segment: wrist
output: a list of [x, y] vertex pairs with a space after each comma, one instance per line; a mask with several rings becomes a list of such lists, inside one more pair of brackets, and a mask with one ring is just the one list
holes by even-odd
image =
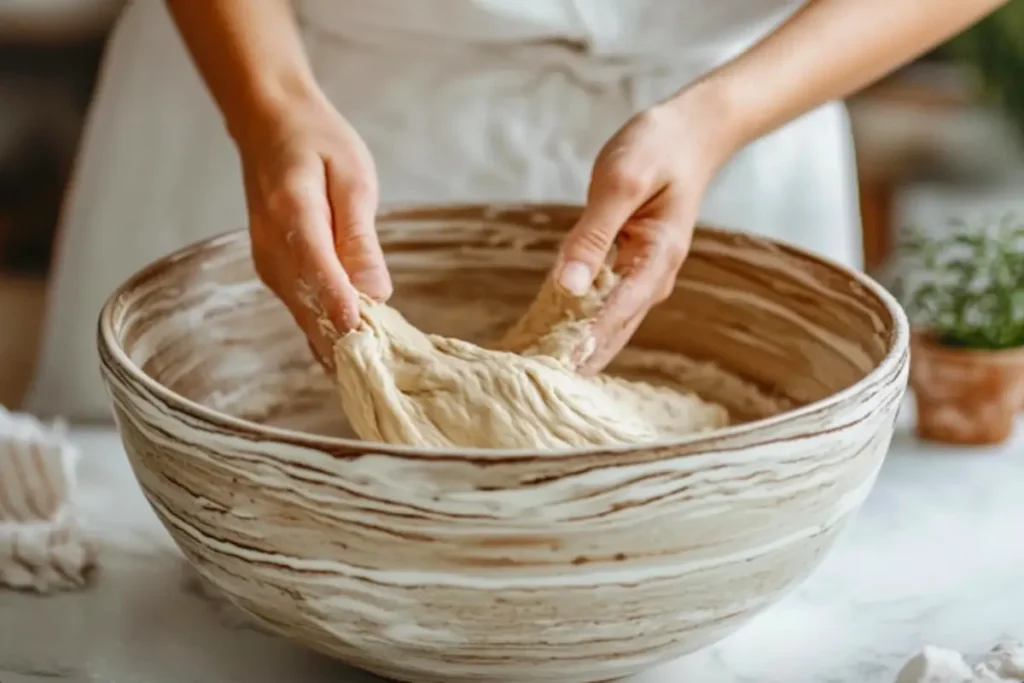
[[262, 78], [258, 84], [244, 90], [240, 96], [236, 108], [225, 108], [225, 118], [228, 132], [239, 148], [244, 148], [251, 142], [264, 141], [278, 132], [289, 127], [291, 121], [307, 117], [310, 110], [330, 109], [331, 105], [311, 75], [288, 73], [278, 77]]
[[686, 87], [671, 97], [662, 105], [687, 122], [687, 130], [700, 130], [704, 156], [711, 160], [716, 170], [741, 148], [752, 141], [750, 133], [752, 125], [741, 98], [735, 96], [729, 80], [714, 73]]

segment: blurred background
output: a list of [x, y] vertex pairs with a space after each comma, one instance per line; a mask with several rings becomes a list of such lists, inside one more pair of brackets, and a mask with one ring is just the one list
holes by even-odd
[[[1024, 148], [1021, 144], [1024, 114], [1024, 7], [1018, 0], [956, 40], [852, 98], [849, 103], [857, 147], [867, 269], [884, 280], [891, 276], [893, 246], [901, 225], [941, 226], [945, 216], [990, 206], [1024, 204], [1024, 194], [1017, 191], [1024, 176]], [[125, 0], [0, 0], [0, 405], [15, 406], [29, 381], [35, 355], [49, 264], [60, 205], [100, 62], [104, 41]]]

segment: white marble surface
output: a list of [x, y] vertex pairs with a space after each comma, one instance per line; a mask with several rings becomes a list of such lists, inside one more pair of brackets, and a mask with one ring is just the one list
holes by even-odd
[[[718, 646], [639, 677], [629, 683], [890, 683], [901, 664], [927, 642], [978, 653], [1009, 637], [1024, 638], [1024, 424], [1013, 443], [995, 449], [955, 449], [920, 444], [911, 433], [906, 409], [886, 464], [875, 489], [855, 523], [813, 577], [788, 598]], [[88, 523], [103, 544], [102, 569], [87, 591], [44, 597], [0, 591], [0, 683], [70, 682], [137, 683], [369, 683], [377, 679], [257, 631], [205, 599], [186, 578], [183, 562], [140, 495], [113, 431], [84, 427], [74, 432], [84, 453], [82, 502]]]

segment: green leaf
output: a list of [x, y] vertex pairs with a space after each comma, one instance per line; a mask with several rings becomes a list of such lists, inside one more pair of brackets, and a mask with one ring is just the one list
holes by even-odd
[[984, 348], [1007, 348], [1024, 345], [1024, 225], [1016, 214], [1004, 214], [983, 219], [972, 226], [960, 221], [951, 222], [954, 232], [930, 234], [916, 226], [906, 229], [900, 246], [904, 269], [910, 271], [898, 280], [899, 297], [913, 321], [931, 328], [943, 343], [961, 347]]

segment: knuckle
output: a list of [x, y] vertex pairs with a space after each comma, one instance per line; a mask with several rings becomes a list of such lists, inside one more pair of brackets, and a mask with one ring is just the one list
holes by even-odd
[[377, 243], [371, 230], [362, 223], [358, 222], [349, 222], [339, 227], [336, 231], [336, 246], [339, 253], [356, 255], [370, 252], [377, 253]]
[[332, 155], [325, 160], [328, 171], [328, 181], [333, 195], [342, 199], [344, 204], [356, 207], [362, 207], [369, 203], [375, 203], [378, 198], [378, 188], [376, 176], [376, 172], [372, 169], [361, 168], [358, 164], [354, 168], [350, 160], [342, 159]]
[[346, 191], [353, 206], [362, 207], [377, 201], [377, 188], [373, 183], [365, 179], [360, 178], [347, 181], [346, 186]]
[[265, 195], [264, 204], [268, 213], [274, 216], [283, 216], [292, 215], [304, 207], [304, 198], [293, 182], [287, 182], [270, 189]]
[[577, 232], [568, 242], [566, 246], [566, 253], [573, 260], [579, 259], [590, 260], [602, 258], [610, 249], [615, 237], [599, 230], [589, 229]]
[[269, 188], [264, 194], [264, 204], [267, 210], [271, 215], [281, 217], [285, 216], [290, 217], [299, 212], [305, 211], [311, 204], [316, 194], [316, 187], [306, 173], [298, 169], [285, 175], [280, 181]]
[[634, 126], [642, 130], [658, 127], [665, 121], [667, 113], [660, 107], [656, 106], [644, 110], [634, 116], [631, 122]]
[[610, 169], [605, 176], [604, 183], [607, 190], [618, 195], [628, 197], [636, 197], [644, 193], [647, 185], [646, 180], [640, 170], [626, 164], [619, 164]]
[[582, 251], [595, 252], [603, 251], [609, 248], [615, 239], [614, 235], [606, 231], [592, 229], [579, 233], [577, 240], [577, 245]]

